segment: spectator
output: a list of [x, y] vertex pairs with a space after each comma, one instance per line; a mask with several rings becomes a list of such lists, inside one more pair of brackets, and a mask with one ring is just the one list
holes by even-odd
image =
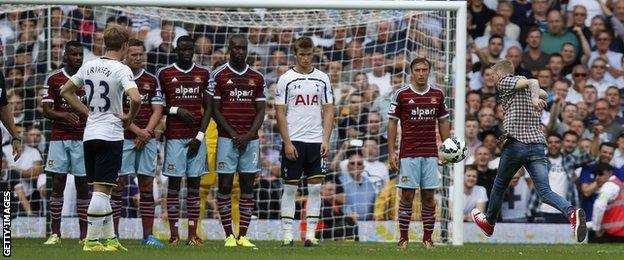
[[[161, 28], [152, 30], [146, 37], [145, 46], [148, 51], [147, 56], [147, 65], [146, 70], [152, 74], [156, 74], [157, 70], [163, 67], [173, 63], [176, 61], [176, 57], [175, 48], [176, 44], [175, 42], [179, 36], [188, 35], [188, 33], [178, 32], [177, 27], [174, 27], [174, 23], [170, 21], [162, 21]], [[157, 31], [158, 33], [158, 37], [154, 36]]]
[[482, 96], [486, 94], [491, 94], [493, 95], [497, 93], [496, 86], [496, 81], [493, 74], [493, 70], [489, 67], [483, 67], [481, 71], [481, 76], [483, 80], [483, 84], [480, 89], [477, 90]]
[[618, 88], [614, 86], [609, 86], [605, 92], [605, 99], [608, 103], [609, 107], [609, 113], [611, 117], [614, 121], [615, 122], [621, 125], [624, 124], [623, 112], [622, 111], [621, 107], [619, 90]]
[[553, 78], [551, 70], [545, 67], [543, 67], [538, 70], [537, 74], [537, 78], [541, 88], [547, 91], [550, 91], [553, 82]]
[[324, 239], [330, 239], [334, 240], [339, 239], [349, 239], [358, 240], [358, 230], [355, 219], [350, 216], [344, 215], [343, 207], [344, 197], [342, 201], [336, 197], [345, 194], [337, 194], [336, 182], [330, 180], [326, 180], [322, 187], [321, 194], [322, 203], [321, 206], [321, 216], [322, 222], [319, 223], [317, 237]]
[[608, 141], [610, 142], [614, 141], [616, 136], [621, 132], [624, 131], [624, 127], [614, 122], [612, 117], [609, 111], [609, 103], [604, 99], [598, 99], [595, 104], [595, 113], [596, 121], [595, 125], [599, 125], [602, 130], [600, 136], [600, 140]]
[[532, 73], [528, 70], [523, 68], [521, 65], [522, 51], [520, 47], [516, 46], [512, 46], [508, 48], [507, 53], [505, 58], [509, 60], [513, 63], [515, 67], [515, 71], [516, 75], [519, 75], [527, 77], [532, 77]]
[[382, 162], [386, 162], [388, 158], [388, 150], [387, 137], [385, 136], [386, 132], [381, 130], [381, 117], [379, 112], [374, 111], [367, 114], [367, 131], [366, 135], [368, 139], [372, 139], [377, 143], [378, 155], [376, 159]]
[[[499, 2], [497, 8], [497, 14], [505, 18], [506, 22], [504, 30], [504, 35], [508, 38], [516, 41], [519, 39], [520, 31], [520, 27], [516, 24], [510, 21], [511, 18], [514, 12], [513, 6], [511, 2]], [[490, 34], [491, 26], [493, 18], [492, 18], [486, 28], [484, 34]]]
[[577, 50], [580, 46], [580, 44], [576, 34], [571, 32], [565, 27], [562, 14], [557, 10], [551, 10], [548, 14], [548, 30], [544, 33], [543, 37], [543, 41], [541, 46], [541, 50], [546, 53], [549, 54], [557, 52], [564, 43], [568, 42], [572, 43]]
[[[594, 202], [597, 197], [598, 185], [595, 180], [594, 173], [599, 164], [609, 164], [613, 157], [616, 148], [615, 144], [607, 142], [600, 144], [598, 156], [597, 160], [593, 163], [583, 167], [579, 177], [581, 185], [580, 191], [582, 192], [581, 201], [581, 207], [585, 210], [587, 221], [591, 221], [592, 219]], [[622, 179], [624, 176], [624, 171], [620, 168], [613, 168], [614, 174]]]
[[[266, 31], [266, 29], [259, 27], [250, 27], [247, 32], [248, 40], [248, 53], [255, 53], [262, 57], [267, 57], [269, 54], [269, 46]], [[266, 66], [266, 62], [262, 64], [262, 67]]]
[[553, 82], [563, 78], [562, 77], [565, 75], [562, 75], [563, 65], [564, 65], [563, 58], [560, 54], [555, 52], [549, 55], [547, 66], [549, 70], [550, 70], [552, 74], [552, 78]]
[[574, 45], [570, 43], [566, 43], [561, 46], [560, 53], [563, 59], [563, 65], [562, 76], [568, 76], [572, 71], [574, 67], [580, 64], [586, 64], [589, 58], [591, 52], [588, 45], [587, 40], [581, 41], [583, 48], [583, 52], [581, 57], [578, 57], [576, 49]]
[[342, 63], [341, 65], [346, 65], [348, 60], [347, 55], [347, 43], [348, 31], [345, 26], [335, 26], [333, 33], [333, 43], [330, 47], [326, 47], [323, 49], [324, 55], [328, 57], [330, 61], [338, 61]]
[[482, 142], [478, 139], [479, 129], [479, 122], [475, 117], [471, 116], [467, 116], [465, 124], [465, 139], [467, 150], [466, 157], [472, 157], [474, 154], [477, 147], [481, 146]]
[[347, 59], [349, 63], [343, 67], [343, 79], [349, 82], [353, 81], [353, 76], [355, 71], [361, 71], [365, 73], [368, 73], [372, 71], [371, 67], [366, 66], [363, 48], [362, 43], [357, 40], [353, 40], [347, 44]]
[[489, 67], [489, 65], [495, 63], [503, 58], [502, 53], [504, 46], [503, 37], [496, 35], [492, 35], [489, 39], [487, 46], [483, 48], [472, 50], [478, 55], [479, 62], [475, 63], [474, 67], [482, 70]]
[[210, 39], [208, 37], [204, 36], [198, 36], [195, 41], [195, 53], [193, 59], [193, 61], [197, 64], [205, 66], [210, 66], [211, 57], [210, 56], [212, 52], [212, 43]]
[[617, 136], [616, 143], [617, 147], [614, 151], [614, 154], [612, 159], [610, 162], [610, 164], [617, 168], [622, 168], [623, 165], [624, 167], [624, 133], [619, 133], [618, 138]]
[[98, 27], [93, 34], [93, 41], [90, 50], [86, 48], [85, 47], [84, 54], [84, 62], [86, 62], [100, 57], [104, 55], [104, 33], [103, 29], [99, 28]]
[[[259, 219], [279, 219], [280, 213], [280, 200], [282, 192], [282, 181], [280, 177], [280, 162], [278, 161], [268, 167], [268, 174], [260, 178], [255, 188], [256, 194], [256, 213]], [[266, 165], [263, 158], [263, 168], [264, 170]]]
[[490, 194], [493, 186], [497, 171], [496, 169], [489, 169], [488, 164], [492, 159], [492, 152], [488, 148], [484, 146], [480, 146], [475, 150], [474, 161], [474, 166], [477, 171], [477, 185], [481, 186], [485, 188], [488, 194]]
[[571, 125], [573, 120], [578, 117], [578, 112], [576, 106], [572, 104], [566, 103], [560, 99], [554, 103], [551, 109], [550, 119], [548, 126], [548, 130], [560, 134], [560, 135], [571, 129]]
[[608, 164], [599, 164], [594, 171], [596, 182], [599, 189], [599, 195], [594, 204], [593, 210], [594, 218], [592, 229], [595, 231], [589, 233], [589, 241], [592, 243], [620, 243], [624, 242], [624, 214], [622, 214], [622, 207], [624, 207], [624, 197], [623, 192], [624, 186], [621, 178], [613, 174], [612, 166]]
[[526, 38], [527, 47], [526, 50], [522, 56], [521, 63], [524, 68], [531, 71], [541, 68], [545, 66], [548, 60], [548, 55], [541, 50], [542, 38], [542, 32], [537, 28], [533, 28], [528, 31]]
[[352, 93], [348, 98], [349, 102], [348, 109], [348, 115], [339, 122], [338, 127], [338, 140], [340, 141], [348, 139], [358, 138], [363, 136], [366, 132], [366, 125], [363, 123], [366, 122], [366, 116], [365, 109], [362, 104], [363, 96], [359, 93]]
[[476, 116], [481, 107], [481, 95], [478, 91], [474, 91], [472, 90], [467, 93], [466, 101], [467, 105], [467, 115]]
[[[569, 4], [567, 6], [567, 16], [566, 20], [567, 26], [571, 31], [575, 31], [574, 27], [575, 28], [581, 29], [584, 35], [588, 39], [591, 35], [588, 27], [591, 23], [592, 17], [587, 16], [587, 8], [583, 5], [578, 4], [573, 6]], [[587, 24], [586, 22], [587, 19]]]
[[610, 32], [606, 31], [601, 31], [597, 33], [596, 40], [596, 50], [592, 52], [588, 62], [588, 66], [591, 64], [593, 67], [593, 62], [598, 58], [602, 58], [606, 63], [606, 72], [609, 72], [604, 74], [604, 78], [607, 80], [612, 81], [621, 76], [624, 75], [624, 73], [621, 62], [623, 57], [623, 54], [619, 52], [614, 52], [609, 49], [611, 45], [612, 41], [612, 36]]
[[615, 4], [613, 11], [613, 15], [610, 20], [610, 21], [614, 28], [615, 34], [615, 35], [620, 41], [623, 39], [624, 35], [624, 1], [618, 0]]
[[471, 27], [474, 27], [472, 34], [473, 39], [483, 35], [487, 24], [492, 18], [496, 13], [483, 4], [483, 0], [472, 0], [474, 1], [469, 1], [469, 5], [468, 10], [471, 15], [472, 19]]
[[[586, 119], [588, 120], [592, 120], [594, 110], [595, 110], [595, 104], [598, 98], [598, 92], [595, 86], [593, 85], [587, 85], [583, 91], [583, 101], [585, 102], [580, 102], [586, 104], [587, 106], [587, 110], [589, 113]], [[594, 118], [593, 118], [594, 121], [596, 119]]]
[[[578, 119], [574, 119], [570, 124], [570, 130], [571, 130], [579, 136], [579, 138], [591, 139], [593, 136], [589, 130], [585, 128], [585, 123], [584, 125], [583, 120]], [[581, 110], [578, 108], [581, 107], [577, 105], [577, 110]], [[583, 103], [578, 103], [581, 104], [585, 104]]]
[[526, 176], [524, 168], [520, 168], [516, 174], [513, 177], [504, 196], [500, 214], [501, 222], [522, 223], [528, 222], [527, 216], [529, 212], [528, 203], [529, 203], [530, 191], [531, 187], [527, 181], [528, 177]]
[[399, 73], [392, 76], [392, 91], [382, 95], [376, 98], [371, 107], [371, 111], [377, 111], [381, 116], [382, 122], [380, 132], [385, 133], [387, 128], [388, 120], [388, 110], [390, 106], [391, 97], [397, 90], [404, 86], [404, 81], [405, 81], [403, 73]]
[[44, 152], [46, 147], [46, 143], [42, 134], [42, 131], [36, 126], [29, 126], [26, 133], [25, 138], [25, 144], [30, 147], [37, 149], [40, 153]]
[[488, 107], [482, 107], [478, 114], [478, 119], [480, 127], [480, 132], [487, 131], [498, 131], [498, 127], [493, 109]]
[[377, 185], [377, 191], [380, 190], [383, 185], [389, 181], [389, 175], [388, 168], [385, 163], [379, 160], [379, 145], [376, 139], [370, 138], [364, 140], [362, 148], [362, 152], [364, 160], [364, 168], [367, 173], [370, 180]]
[[577, 64], [579, 65], [575, 65], [572, 71], [572, 81], [573, 83], [572, 88], [568, 88], [568, 94], [565, 101], [573, 104], [577, 104], [583, 100], [582, 94], [586, 86], [588, 77], [588, 71], [586, 66], [582, 64]]
[[[480, 210], [485, 211], [488, 198], [485, 188], [476, 184], [477, 180], [477, 173], [476, 169], [472, 166], [466, 166], [464, 176], [464, 182], [463, 186], [464, 200], [463, 211], [464, 221], [468, 222], [472, 220], [471, 210], [475, 208]], [[454, 197], [453, 193], [456, 190], [452, 185], [450, 188], [449, 199]], [[454, 201], [450, 201], [451, 205]]]
[[567, 5], [567, 13], [568, 19], [576, 18], [576, 14], [573, 12], [578, 10], [580, 6], [585, 12], [585, 16], [582, 16], [584, 24], [588, 26], [591, 22], [591, 19], [596, 16], [603, 15], [603, 7], [607, 8], [602, 2], [598, 1], [570, 0]]
[[[476, 47], [480, 49], [487, 47], [488, 44], [492, 36], [500, 36], [503, 42], [502, 46], [503, 46], [501, 53], [502, 56], [506, 55], [508, 48], [513, 47], [511, 46], [521, 47], [520, 43], [516, 40], [506, 36], [506, 25], [508, 24], [507, 20], [504, 16], [498, 15], [493, 16], [489, 23], [491, 26], [491, 31], [489, 34], [487, 33], [482, 36], [475, 39], [475, 43]], [[490, 61], [492, 63], [496, 61]]]
[[377, 23], [376, 30], [377, 34], [375, 40], [370, 42], [365, 45], [365, 54], [372, 54], [376, 52], [381, 53], [388, 55], [391, 55], [397, 52], [398, 48], [397, 43], [394, 37], [395, 28], [393, 23], [388, 21], [382, 21]]
[[606, 73], [607, 61], [600, 57], [593, 60], [591, 64], [590, 71], [590, 77], [587, 81], [587, 85], [592, 85], [596, 88], [597, 92], [597, 98], [603, 98], [605, 92], [608, 87], [616, 84], [610, 80], [606, 77]]
[[360, 151], [356, 150], [348, 156], [348, 172], [340, 174], [338, 179], [344, 191], [346, 199], [345, 202], [345, 213], [346, 215], [358, 220], [372, 220], [373, 213], [372, 210], [375, 199], [376, 198], [377, 190], [375, 185], [364, 170], [364, 162], [362, 154]]
[[391, 74], [385, 70], [385, 59], [383, 54], [379, 52], [374, 52], [372, 55], [372, 71], [366, 74], [369, 84], [374, 84], [378, 86], [380, 95], [385, 94], [392, 91], [391, 80]]
[[[351, 92], [351, 86], [342, 79], [342, 65], [341, 61], [331, 61], [328, 65], [328, 75], [330, 79], [330, 83], [335, 93], [340, 93], [340, 95], [334, 95], [334, 103], [340, 104], [342, 100], [340, 100]], [[356, 74], [356, 76], [356, 82], [358, 79]], [[364, 75], [366, 74], [361, 74]]]

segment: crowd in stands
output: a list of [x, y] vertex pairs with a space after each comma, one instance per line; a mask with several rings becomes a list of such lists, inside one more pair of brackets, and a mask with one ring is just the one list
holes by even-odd
[[[13, 162], [5, 157], [8, 174], [3, 174], [3, 185], [12, 185], [23, 215], [43, 214], [41, 199], [46, 197], [46, 179], [42, 171], [50, 123], [42, 117], [41, 100], [42, 90], [49, 63], [52, 70], [61, 67], [63, 42], [80, 39], [85, 45], [85, 62], [103, 54], [103, 29], [110, 23], [125, 25], [133, 32], [133, 36], [144, 41], [148, 52], [146, 70], [152, 73], [176, 60], [175, 41], [180, 35], [191, 35], [195, 40], [195, 63], [212, 68], [227, 62], [227, 35], [233, 33], [245, 33], [249, 40], [247, 64], [265, 74], [267, 99], [266, 119], [260, 132], [262, 173], [256, 188], [257, 203], [255, 215], [262, 219], [279, 219], [279, 199], [281, 195], [280, 162], [281, 139], [277, 130], [274, 105], [274, 97], [277, 78], [294, 65], [292, 42], [303, 34], [312, 37], [316, 45], [314, 56], [315, 66], [329, 75], [334, 90], [337, 118], [332, 136], [332, 153], [325, 164], [328, 176], [323, 186], [323, 227], [337, 227], [322, 234], [327, 237], [351, 237], [357, 234], [357, 220], [396, 220], [398, 191], [395, 186], [397, 173], [388, 171], [388, 153], [386, 136], [387, 112], [392, 92], [410, 81], [405, 64], [414, 57], [423, 56], [434, 62], [430, 79], [432, 85], [447, 90], [447, 103], [453, 107], [446, 73], [452, 61], [444, 60], [442, 17], [416, 15], [394, 20], [318, 29], [249, 27], [243, 28], [184, 23], [112, 11], [103, 13], [91, 7], [78, 6], [19, 12], [0, 14], [0, 38], [3, 47], [2, 60], [9, 100], [16, 121], [24, 132], [26, 151], [20, 162]], [[542, 88], [548, 92], [547, 107], [542, 116], [542, 128], [548, 139], [549, 179], [552, 190], [586, 211], [590, 220], [598, 186], [594, 180], [594, 168], [597, 163], [611, 163], [616, 174], [624, 177], [624, 55], [624, 1], [568, 0], [517, 0], [511, 1], [469, 0], [466, 86], [452, 86], [466, 88], [466, 139], [468, 154], [463, 184], [452, 184], [463, 189], [466, 199], [463, 207], [467, 222], [471, 208], [485, 210], [496, 173], [502, 144], [496, 141], [502, 133], [503, 108], [497, 101], [494, 77], [489, 65], [504, 58], [514, 62], [517, 74], [538, 79]], [[540, 201], [526, 169], [521, 169], [510, 184], [500, 217], [503, 222], [568, 222], [557, 210]], [[126, 197], [136, 198], [136, 186], [129, 185]], [[302, 190], [297, 209], [304, 208], [306, 190]], [[136, 199], [127, 199], [127, 208], [137, 207]], [[217, 213], [213, 207], [206, 215], [212, 217]], [[46, 37], [48, 27], [52, 37]], [[160, 184], [165, 178], [156, 178]]]

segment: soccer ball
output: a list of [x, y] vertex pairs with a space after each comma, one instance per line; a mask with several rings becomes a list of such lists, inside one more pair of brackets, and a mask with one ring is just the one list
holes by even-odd
[[445, 160], [451, 163], [456, 163], [462, 161], [466, 156], [467, 150], [465, 142], [460, 138], [455, 136], [451, 136], [444, 141], [439, 149], [441, 153]]

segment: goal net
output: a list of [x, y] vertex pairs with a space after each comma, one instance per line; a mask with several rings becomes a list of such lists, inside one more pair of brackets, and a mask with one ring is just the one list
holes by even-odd
[[[266, 82], [267, 108], [265, 120], [260, 132], [262, 170], [255, 188], [256, 204], [249, 234], [253, 239], [281, 240], [280, 220], [280, 200], [283, 183], [280, 179], [280, 159], [281, 139], [276, 126], [274, 98], [277, 78], [294, 65], [293, 41], [302, 36], [311, 37], [315, 45], [314, 66], [329, 75], [335, 97], [336, 119], [331, 141], [331, 154], [325, 162], [327, 177], [322, 189], [323, 205], [317, 237], [330, 240], [353, 239], [364, 241], [394, 241], [398, 239], [398, 201], [400, 193], [395, 186], [398, 173], [389, 170], [386, 134], [390, 93], [409, 82], [409, 62], [416, 57], [425, 57], [432, 63], [430, 83], [445, 91], [452, 122], [456, 121], [455, 76], [465, 77], [457, 73], [455, 62], [457, 11], [355, 10], [298, 9], [188, 8], [166, 8], [150, 6], [66, 6], [0, 5], [0, 38], [2, 45], [0, 60], [6, 80], [6, 88], [15, 121], [24, 132], [24, 139], [32, 152], [15, 162], [8, 160], [4, 162], [2, 186], [13, 191], [13, 228], [18, 236], [42, 237], [49, 234], [49, 197], [52, 180], [41, 170], [46, 163], [47, 141], [50, 137], [50, 121], [43, 117], [41, 99], [44, 81], [49, 73], [63, 66], [63, 44], [70, 40], [80, 40], [84, 45], [84, 62], [104, 54], [103, 31], [107, 24], [116, 23], [128, 26], [134, 38], [142, 39], [148, 52], [145, 69], [152, 73], [175, 61], [176, 38], [190, 34], [195, 40], [195, 62], [213, 69], [228, 61], [227, 39], [233, 34], [242, 33], [249, 37], [247, 64], [264, 74]], [[199, 233], [202, 238], [220, 239], [224, 237], [215, 203], [216, 187], [214, 164], [216, 134], [208, 134], [210, 173], [202, 177], [202, 222]], [[453, 182], [450, 168], [440, 169], [441, 188], [436, 192], [437, 207], [434, 241], [446, 243], [452, 240], [449, 190]], [[124, 238], [141, 238], [139, 199], [136, 175], [131, 177], [124, 191], [120, 236]], [[69, 176], [64, 195], [62, 237], [78, 237], [76, 194], [73, 184], [73, 177]], [[160, 172], [161, 155], [153, 187], [156, 205], [155, 236], [167, 240], [169, 231], [161, 201], [166, 197], [166, 178]], [[421, 239], [420, 202], [415, 202], [410, 237], [417, 241]], [[302, 183], [297, 201], [296, 219], [305, 219], [306, 188]], [[181, 236], [185, 236], [185, 190], [181, 194]], [[8, 132], [3, 132], [4, 155], [10, 155]], [[354, 150], [361, 151], [364, 158], [348, 157]], [[296, 238], [305, 228], [304, 222], [297, 225]]]

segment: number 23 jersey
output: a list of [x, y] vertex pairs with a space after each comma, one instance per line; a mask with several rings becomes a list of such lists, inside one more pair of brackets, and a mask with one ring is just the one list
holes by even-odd
[[124, 132], [123, 123], [118, 116], [123, 113], [122, 99], [125, 91], [132, 88], [137, 88], [134, 80], [134, 76], [130, 68], [119, 61], [104, 57], [84, 63], [76, 74], [69, 78], [76, 86], [85, 88], [87, 100], [87, 105], [90, 111], [85, 128], [83, 141], [96, 139], [108, 141], [118, 141], [124, 139]]

